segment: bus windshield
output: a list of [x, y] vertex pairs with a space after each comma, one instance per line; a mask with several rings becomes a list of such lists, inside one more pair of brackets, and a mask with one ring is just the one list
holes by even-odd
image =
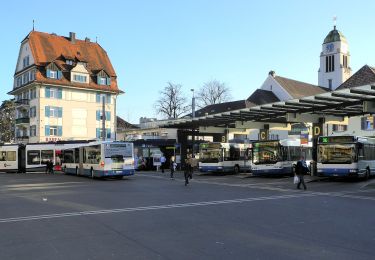
[[253, 163], [256, 164], [260, 164], [275, 163], [279, 161], [280, 159], [280, 147], [278, 143], [279, 142], [262, 142], [258, 143], [254, 143], [253, 146]]
[[356, 151], [355, 146], [355, 144], [332, 144], [328, 145], [319, 145], [318, 148], [318, 162], [323, 163], [347, 163], [349, 164], [353, 162], [357, 161]]

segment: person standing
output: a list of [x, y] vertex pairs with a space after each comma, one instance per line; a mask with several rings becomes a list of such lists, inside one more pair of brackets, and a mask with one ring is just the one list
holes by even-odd
[[306, 162], [303, 156], [301, 156], [301, 159], [297, 162], [296, 169], [296, 173], [298, 177], [299, 180], [297, 185], [297, 189], [300, 189], [301, 183], [303, 186], [305, 191], [307, 189], [306, 185], [304, 181], [304, 175], [308, 173], [309, 171], [308, 167], [307, 166]]
[[187, 155], [187, 158], [185, 160], [185, 168], [184, 175], [185, 181], [185, 185], [186, 187], [188, 183], [189, 185], [189, 177], [191, 180], [192, 170], [192, 160], [191, 155]]
[[175, 158], [173, 155], [170, 160], [170, 178], [173, 179], [174, 179], [174, 172], [176, 168], [176, 165]]
[[163, 172], [164, 174], [164, 170], [166, 159], [163, 153], [160, 159], [161, 165], [162, 174]]

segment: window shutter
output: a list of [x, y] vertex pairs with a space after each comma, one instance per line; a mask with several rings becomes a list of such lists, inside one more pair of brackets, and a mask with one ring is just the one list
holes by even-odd
[[62, 126], [57, 126], [57, 134], [58, 136], [62, 136]]
[[98, 74], [97, 79], [97, 84], [100, 85], [100, 76]]
[[111, 96], [112, 95], [108, 94], [106, 96], [106, 102], [107, 104], [111, 104]]
[[62, 99], [62, 89], [60, 88], [58, 88], [57, 93], [57, 97], [58, 99]]
[[111, 79], [109, 76], [106, 80], [108, 86], [112, 85], [111, 84]]
[[62, 71], [58, 70], [57, 73], [57, 79], [61, 79], [62, 77]]
[[49, 136], [50, 134], [50, 129], [49, 125], [46, 125], [45, 128], [45, 136]]
[[46, 74], [47, 78], [50, 78], [51, 76], [50, 70], [48, 69], [47, 68]]
[[106, 113], [106, 121], [110, 121], [111, 119], [111, 113], [112, 112], [108, 111]]
[[108, 128], [106, 130], [106, 138], [109, 139], [111, 138], [111, 130], [112, 129]]
[[100, 129], [98, 128], [96, 128], [96, 138], [100, 138]]
[[50, 108], [51, 107], [47, 106], [45, 108], [45, 115], [46, 117], [50, 117]]
[[100, 94], [97, 93], [96, 96], [96, 102], [99, 103], [100, 103]]
[[58, 109], [58, 117], [61, 118], [62, 118], [63, 109], [64, 108], [60, 107]]
[[50, 98], [50, 89], [51, 88], [47, 87], [45, 89], [45, 94], [46, 98]]
[[97, 110], [96, 113], [96, 120], [99, 121], [100, 121], [100, 110]]

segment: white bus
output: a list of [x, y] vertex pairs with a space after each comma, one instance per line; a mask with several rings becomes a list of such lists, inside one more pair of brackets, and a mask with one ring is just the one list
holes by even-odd
[[22, 153], [19, 152], [20, 147], [19, 145], [13, 144], [7, 144], [3, 145], [0, 145], [0, 171], [3, 172], [19, 172], [19, 162], [18, 155]]
[[324, 136], [318, 138], [317, 149], [317, 171], [319, 175], [331, 177], [360, 177], [366, 179], [375, 174], [375, 139], [373, 138], [350, 136]]
[[244, 172], [251, 172], [251, 144], [227, 143], [211, 142], [213, 143], [201, 143], [199, 153], [199, 172], [231, 172], [235, 173]]
[[62, 169], [67, 174], [81, 175], [88, 176], [92, 178], [99, 177], [115, 177], [120, 179], [124, 176], [134, 175], [134, 163], [133, 144], [126, 142], [102, 141], [98, 141], [85, 144], [80, 144], [70, 148], [63, 150], [63, 158]]
[[300, 139], [285, 139], [281, 140], [276, 140], [258, 141], [252, 142], [252, 164], [253, 162], [252, 173], [254, 175], [294, 175], [293, 167], [302, 156], [304, 156], [308, 166], [309, 166], [312, 159], [312, 143], [310, 142], [306, 146], [301, 146]]

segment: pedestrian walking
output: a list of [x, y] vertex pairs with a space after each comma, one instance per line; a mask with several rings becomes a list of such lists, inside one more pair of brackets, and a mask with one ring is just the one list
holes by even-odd
[[54, 165], [52, 160], [49, 160], [49, 173], [52, 174], [54, 173]]
[[305, 160], [303, 156], [301, 156], [301, 159], [297, 162], [296, 169], [296, 176], [297, 174], [299, 181], [298, 179], [297, 189], [300, 189], [301, 183], [303, 186], [305, 191], [307, 189], [306, 185], [304, 181], [304, 175], [308, 173], [309, 172], [309, 168], [308, 168]]
[[173, 179], [174, 179], [174, 172], [176, 168], [177, 165], [175, 161], [175, 157], [173, 155], [170, 160], [170, 178]]
[[191, 155], [188, 155], [186, 159], [185, 160], [185, 166], [184, 175], [185, 181], [185, 185], [186, 187], [188, 183], [189, 185], [189, 177], [191, 180], [192, 172], [192, 160]]
[[166, 159], [163, 153], [160, 159], [161, 165], [162, 174], [163, 172], [164, 174], [164, 170]]

